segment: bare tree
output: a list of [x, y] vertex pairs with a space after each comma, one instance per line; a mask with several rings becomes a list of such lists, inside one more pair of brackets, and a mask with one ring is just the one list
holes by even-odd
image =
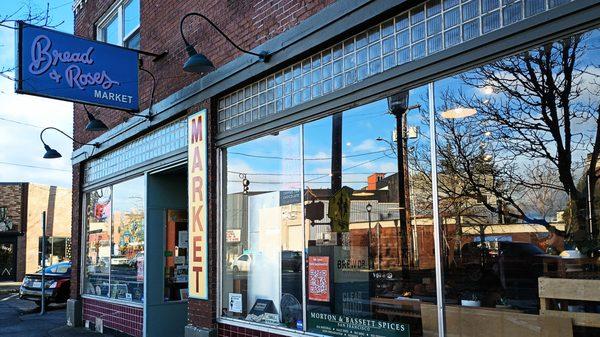
[[[600, 111], [599, 87], [595, 70], [598, 66], [590, 63], [599, 60], [590, 55], [596, 48], [591, 34], [574, 36], [555, 43], [546, 44], [530, 51], [505, 58], [461, 75], [454, 79], [459, 85], [450, 87], [441, 94], [445, 108], [467, 107], [476, 109], [477, 115], [460, 119], [438, 119], [438, 157], [465, 185], [464, 193], [477, 195], [489, 211], [528, 223], [542, 225], [551, 231], [557, 231], [548, 220], [549, 214], [559, 208], [558, 203], [568, 197], [569, 203], [565, 211], [568, 235], [585, 251], [585, 243], [596, 242], [598, 235], [597, 219], [593, 219], [590, 231], [589, 205], [595, 205], [595, 193], [591, 193], [592, 200], [588, 200], [587, 185], [595, 192], [598, 179], [597, 168], [600, 145], [599, 115]], [[493, 92], [491, 96], [476, 94], [478, 90]], [[494, 201], [486, 200], [485, 196], [492, 196]]]
[[[50, 13], [51, 9], [49, 3], [46, 3], [45, 9], [39, 9], [27, 4], [22, 5], [16, 10], [10, 13], [4, 15], [0, 15], [0, 29], [4, 28], [7, 29], [16, 29], [15, 23], [18, 21], [22, 21], [34, 25], [51, 28], [55, 28], [61, 25], [65, 21], [53, 22]], [[10, 66], [0, 65], [0, 76], [13, 80], [15, 80], [8, 73], [14, 72], [15, 66]]]

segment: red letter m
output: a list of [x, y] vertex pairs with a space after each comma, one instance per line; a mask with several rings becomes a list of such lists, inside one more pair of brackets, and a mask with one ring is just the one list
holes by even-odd
[[198, 116], [198, 118], [196, 119], [192, 119], [192, 126], [191, 143], [196, 143], [194, 142], [202, 141], [202, 116]]

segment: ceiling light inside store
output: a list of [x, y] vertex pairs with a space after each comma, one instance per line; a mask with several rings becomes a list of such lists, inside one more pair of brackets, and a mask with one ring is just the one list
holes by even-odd
[[448, 119], [452, 119], [465, 118], [476, 114], [477, 112], [475, 109], [471, 108], [464, 108], [460, 107], [458, 108], [452, 109], [444, 111], [441, 114], [442, 117]]

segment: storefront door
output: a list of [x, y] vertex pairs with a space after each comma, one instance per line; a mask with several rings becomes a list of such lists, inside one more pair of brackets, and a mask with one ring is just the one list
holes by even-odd
[[17, 272], [16, 263], [17, 259], [16, 258], [17, 247], [15, 238], [0, 238], [0, 281], [16, 281], [16, 270]]
[[149, 337], [160, 336], [182, 336], [187, 322], [187, 229], [187, 176], [186, 165], [147, 174], [147, 216], [145, 276], [146, 283], [145, 320], [145, 336]]

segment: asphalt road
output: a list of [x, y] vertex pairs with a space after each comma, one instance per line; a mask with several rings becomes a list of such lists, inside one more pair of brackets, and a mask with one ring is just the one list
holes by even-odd
[[17, 294], [2, 294], [0, 297], [0, 337], [45, 337], [49, 336], [48, 331], [66, 324], [66, 305], [60, 305], [52, 304], [48, 307], [47, 312], [43, 317], [39, 315], [39, 308], [31, 301], [20, 300]]

